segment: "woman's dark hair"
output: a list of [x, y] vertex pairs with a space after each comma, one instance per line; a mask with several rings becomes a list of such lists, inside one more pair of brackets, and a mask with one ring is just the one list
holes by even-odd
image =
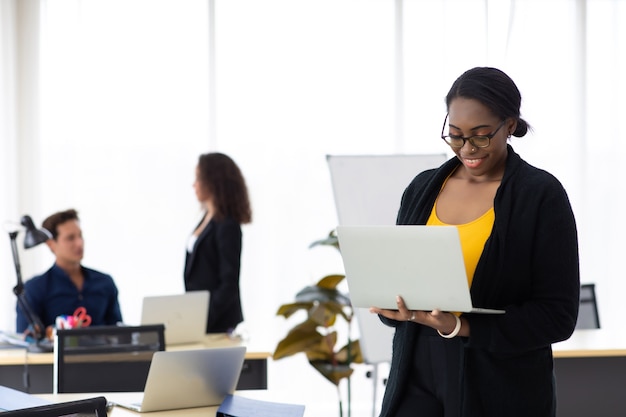
[[521, 94], [513, 81], [509, 76], [499, 69], [488, 67], [476, 67], [467, 71], [456, 79], [446, 97], [446, 106], [449, 108], [451, 101], [458, 97], [477, 100], [487, 107], [496, 115], [503, 120], [507, 118], [511, 118], [517, 121], [517, 126], [515, 131], [510, 134], [520, 138], [525, 135], [530, 127], [527, 122], [520, 117]]
[[243, 176], [239, 168], [233, 160], [225, 154], [215, 152], [200, 155], [198, 162], [198, 177], [203, 187], [207, 190], [212, 197], [215, 211], [212, 215], [218, 219], [222, 219], [226, 217], [232, 218], [242, 224], [250, 223], [252, 219], [252, 213], [246, 184]]
[[55, 213], [46, 218], [42, 224], [42, 227], [49, 231], [55, 241], [58, 236], [58, 226], [68, 221], [73, 220], [79, 221], [78, 212], [74, 209], [70, 209]]

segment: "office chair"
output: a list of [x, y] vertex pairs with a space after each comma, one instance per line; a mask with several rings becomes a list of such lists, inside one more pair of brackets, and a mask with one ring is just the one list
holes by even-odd
[[101, 396], [92, 398], [45, 405], [9, 411], [2, 412], [2, 416], [11, 417], [67, 417], [71, 416], [94, 417], [107, 417], [107, 402], [106, 398]]
[[53, 377], [53, 393], [120, 392], [136, 392], [143, 391], [154, 352], [165, 350], [164, 324], [125, 327], [117, 326], [99, 326], [71, 329], [56, 330], [54, 352]]
[[595, 284], [582, 284], [580, 291], [580, 300], [578, 317], [576, 327], [576, 329], [596, 329], [600, 328], [600, 324], [595, 291]]

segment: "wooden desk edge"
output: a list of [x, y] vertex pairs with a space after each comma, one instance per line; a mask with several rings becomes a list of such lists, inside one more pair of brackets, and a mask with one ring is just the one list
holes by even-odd
[[[54, 358], [52, 353], [26, 353], [24, 349], [17, 348], [15, 349], [6, 349], [0, 350], [0, 366], [5, 365], [21, 365], [25, 364], [34, 365], [49, 365], [53, 363]], [[578, 349], [564, 350], [555, 349], [553, 353], [554, 358], [596, 357], [617, 357], [622, 356], [626, 357], [626, 349]], [[271, 359], [273, 353], [262, 351], [247, 351], [245, 357], [248, 360], [256, 360]], [[209, 347], [200, 345], [194, 346], [189, 345], [186, 349], [199, 349]], [[182, 346], [171, 350], [178, 350], [184, 349]]]
[[[54, 357], [53, 353], [26, 353], [24, 349], [18, 349], [8, 349], [0, 350], [0, 366], [18, 365], [22, 365], [26, 364], [31, 365], [52, 365], [54, 361]], [[271, 358], [272, 354], [268, 352], [263, 352], [247, 351], [245, 357], [246, 360], [262, 360]], [[204, 348], [201, 346], [196, 347], [199, 349]]]
[[[8, 350], [0, 351], [0, 366], [7, 365], [49, 365], [53, 363], [53, 353], [30, 353], [26, 354], [22, 349]], [[553, 356], [555, 359], [562, 358], [590, 357], [618, 357], [622, 356], [626, 357], [626, 349], [578, 349], [574, 350], [553, 350]], [[273, 353], [258, 351], [247, 351], [245, 357], [246, 360], [256, 360], [271, 359]]]
[[626, 357], [626, 349], [579, 349], [575, 350], [553, 350], [553, 356], [555, 359], [562, 358], [578, 358], [601, 357], [618, 357], [622, 356]]

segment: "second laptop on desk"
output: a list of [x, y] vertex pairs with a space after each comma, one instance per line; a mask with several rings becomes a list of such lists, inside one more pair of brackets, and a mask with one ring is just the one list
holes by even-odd
[[165, 324], [165, 339], [166, 345], [197, 343], [201, 342], [205, 337], [210, 295], [208, 291], [193, 291], [182, 294], [144, 297], [142, 305], [141, 324]]
[[244, 346], [211, 348], [192, 350], [170, 351], [156, 352], [153, 356], [148, 376], [142, 397], [131, 403], [114, 403], [116, 405], [139, 412], [144, 412], [220, 405], [226, 395], [234, 393], [242, 369], [246, 350]]

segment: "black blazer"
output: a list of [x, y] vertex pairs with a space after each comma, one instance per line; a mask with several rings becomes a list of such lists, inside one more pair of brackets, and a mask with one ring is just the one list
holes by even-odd
[[[464, 338], [463, 372], [461, 376], [463, 409], [461, 416], [500, 417], [554, 417], [556, 401], [551, 344], [568, 338], [575, 329], [580, 289], [577, 234], [574, 216], [565, 189], [551, 174], [531, 166], [520, 158], [509, 145], [505, 173], [494, 200], [495, 222], [476, 269], [471, 287], [472, 300], [475, 305], [506, 310], [504, 315], [464, 314], [470, 325], [470, 338]], [[396, 327], [391, 367], [380, 417], [394, 416], [410, 377], [409, 373], [419, 326], [408, 322], [399, 322], [382, 318], [383, 322]], [[417, 176], [404, 192], [397, 220], [397, 224], [425, 224], [444, 181], [459, 164], [456, 156], [437, 169], [423, 172]]]
[[220, 333], [227, 332], [235, 328], [243, 319], [240, 295], [239, 279], [242, 242], [242, 234], [240, 224], [231, 218], [218, 221], [212, 219], [198, 237], [191, 253], [187, 252], [185, 265], [184, 278], [186, 291], [210, 290], [210, 298], [206, 333]]

